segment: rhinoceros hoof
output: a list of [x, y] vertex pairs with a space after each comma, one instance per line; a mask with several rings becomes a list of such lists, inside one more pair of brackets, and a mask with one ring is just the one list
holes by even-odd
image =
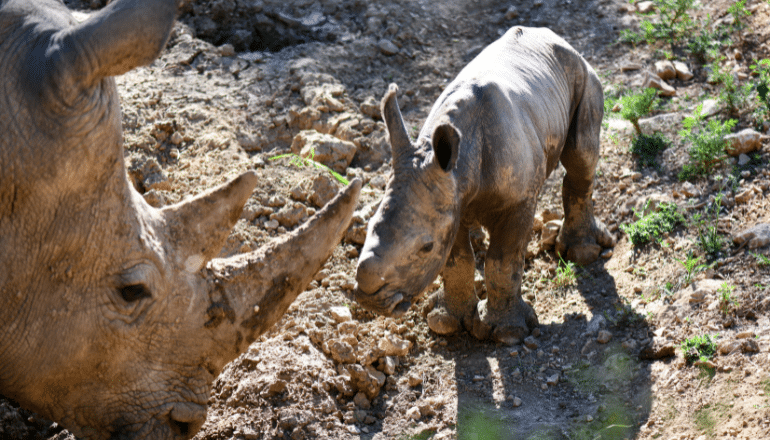
[[477, 304], [477, 312], [474, 317], [471, 332], [475, 338], [482, 340], [489, 339], [508, 345], [514, 345], [520, 343], [538, 323], [537, 317], [532, 307], [524, 302], [519, 297], [517, 306], [504, 311], [490, 311], [488, 307], [488, 302], [486, 299], [481, 301]]
[[429, 297], [427, 302], [426, 319], [430, 329], [434, 332], [441, 335], [447, 335], [459, 332], [462, 328], [462, 323], [461, 318], [457, 317], [450, 313], [445, 300], [443, 290], [435, 293]]
[[588, 228], [588, 232], [580, 235], [573, 236], [569, 236], [563, 232], [558, 236], [556, 249], [558, 253], [568, 260], [572, 261], [580, 265], [586, 265], [592, 263], [598, 259], [603, 247], [612, 247], [615, 243], [614, 237], [601, 222], [596, 221], [595, 225]]

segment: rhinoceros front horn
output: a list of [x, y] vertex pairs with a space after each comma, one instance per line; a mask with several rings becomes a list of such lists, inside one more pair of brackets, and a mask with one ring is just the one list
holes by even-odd
[[413, 148], [403, 121], [397, 99], [398, 88], [396, 84], [390, 84], [388, 90], [382, 100], [381, 105], [381, 110], [385, 124], [389, 134], [394, 168], [398, 168], [402, 166], [407, 166], [407, 162], [411, 156]]
[[[239, 336], [238, 345], [243, 339], [248, 345], [280, 319], [294, 300], [307, 286], [329, 257], [349, 226], [362, 184], [360, 179], [354, 179], [347, 187], [303, 225], [290, 234], [275, 239], [256, 251], [224, 259], [213, 259], [204, 272], [213, 299], [218, 299], [227, 304], [227, 311], [224, 315], [235, 324]], [[246, 347], [238, 346], [235, 351], [242, 352]]]
[[178, 264], [191, 274], [198, 271], [220, 252], [231, 230], [239, 218], [244, 206], [257, 182], [257, 176], [253, 171], [249, 171], [230, 182], [192, 199], [161, 209], [167, 224], [170, 242], [175, 249]]

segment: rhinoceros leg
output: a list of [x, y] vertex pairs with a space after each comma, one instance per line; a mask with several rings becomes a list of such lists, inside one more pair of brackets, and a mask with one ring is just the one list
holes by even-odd
[[592, 196], [595, 172], [600, 154], [600, 130], [603, 108], [601, 85], [595, 76], [589, 76], [582, 100], [577, 109], [560, 159], [566, 170], [566, 175], [563, 181], [562, 197], [565, 215], [562, 228], [557, 239], [557, 252], [580, 265], [588, 264], [596, 260], [603, 247], [610, 247], [614, 245], [614, 239], [603, 223], [594, 218]]
[[490, 232], [490, 242], [485, 261], [485, 279], [488, 297], [477, 304], [477, 312], [474, 316], [471, 332], [478, 339], [493, 339], [510, 345], [520, 342], [539, 323], [533, 308], [521, 299], [521, 286], [525, 259], [526, 247], [530, 236], [536, 204], [535, 200], [528, 200], [496, 219], [494, 225], [487, 225]]
[[461, 330], [463, 325], [467, 328], [471, 328], [474, 313], [478, 299], [476, 295], [474, 284], [475, 260], [470, 240], [469, 229], [466, 225], [461, 225], [459, 229], [449, 257], [442, 271], [442, 276], [444, 283], [444, 289], [437, 292], [430, 298], [429, 304], [430, 311], [427, 315], [427, 321], [430, 329], [439, 334], [451, 334]]

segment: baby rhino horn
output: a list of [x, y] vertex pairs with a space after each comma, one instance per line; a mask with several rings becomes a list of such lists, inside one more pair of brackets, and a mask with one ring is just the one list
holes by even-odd
[[166, 221], [169, 240], [176, 251], [177, 261], [189, 272], [197, 272], [210, 260], [220, 252], [234, 225], [240, 217], [244, 206], [257, 183], [257, 176], [253, 171], [249, 171], [230, 182], [189, 200], [161, 209]]

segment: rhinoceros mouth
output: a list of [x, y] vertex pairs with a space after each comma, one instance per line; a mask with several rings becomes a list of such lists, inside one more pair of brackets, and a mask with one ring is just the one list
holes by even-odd
[[366, 293], [356, 286], [354, 295], [356, 300], [366, 309], [384, 316], [397, 318], [402, 316], [408, 311], [411, 306], [411, 300], [407, 296], [405, 292], [390, 290], [386, 286], [371, 294]]

